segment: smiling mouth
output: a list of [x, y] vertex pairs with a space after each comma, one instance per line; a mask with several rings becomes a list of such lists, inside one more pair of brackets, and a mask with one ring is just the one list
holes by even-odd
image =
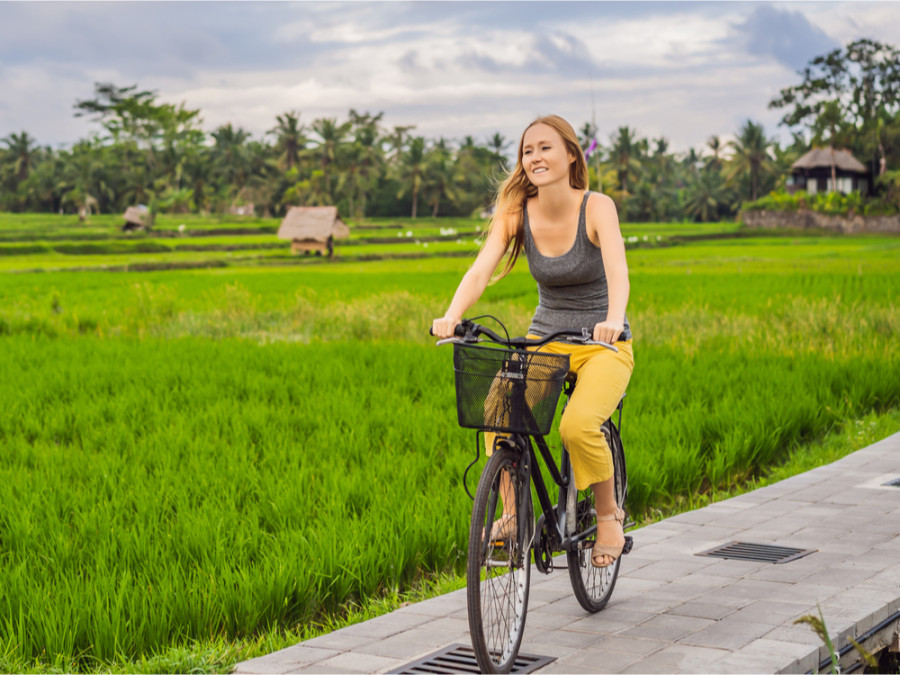
[[544, 167], [539, 167], [541, 168], [534, 169], [533, 172], [535, 174], [543, 173], [547, 171], [548, 169]]

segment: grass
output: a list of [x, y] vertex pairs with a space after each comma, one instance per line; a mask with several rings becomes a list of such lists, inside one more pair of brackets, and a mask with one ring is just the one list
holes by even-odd
[[[449, 351], [436, 349], [424, 333], [431, 318], [441, 313], [468, 262], [466, 258], [434, 258], [271, 267], [235, 264], [218, 269], [112, 274], [86, 271], [4, 275], [0, 295], [0, 436], [5, 452], [0, 458], [0, 671], [225, 672], [236, 662], [459, 584], [470, 504], [459, 482], [472, 453], [472, 434], [456, 427]], [[900, 326], [895, 238], [766, 236], [744, 240], [704, 240], [628, 251], [632, 285], [629, 317], [635, 331], [637, 364], [625, 409], [623, 434], [629, 458], [631, 511], [644, 523], [812, 468], [900, 429], [900, 358], [894, 345]], [[488, 292], [472, 313], [490, 312], [507, 319], [513, 332], [524, 333], [538, 297], [523, 265]], [[345, 247], [372, 253], [374, 244]], [[111, 254], [73, 258], [117, 259]]]

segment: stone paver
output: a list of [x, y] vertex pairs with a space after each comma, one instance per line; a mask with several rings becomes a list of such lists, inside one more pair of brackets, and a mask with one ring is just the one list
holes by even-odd
[[[827, 652], [809, 626], [793, 624], [797, 617], [822, 611], [832, 638], [838, 648], [900, 611], [900, 488], [883, 488], [882, 483], [900, 476], [900, 433], [833, 463], [761, 489], [633, 531], [635, 551], [624, 559], [616, 589], [608, 607], [596, 614], [585, 613], [574, 599], [564, 570], [545, 576], [533, 571], [529, 612], [521, 652], [556, 657], [542, 673], [741, 673], [806, 672], [815, 669]], [[236, 673], [356, 673], [387, 672], [453, 643], [469, 644], [465, 589], [430, 599], [238, 665]], [[768, 543], [814, 549], [811, 555], [782, 565], [711, 558], [694, 555], [729, 541]]]

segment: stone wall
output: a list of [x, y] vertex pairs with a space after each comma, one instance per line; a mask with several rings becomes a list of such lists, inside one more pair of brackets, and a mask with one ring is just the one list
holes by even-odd
[[847, 234], [864, 233], [900, 234], [900, 214], [881, 216], [865, 216], [861, 215], [845, 216], [826, 214], [808, 210], [788, 211], [753, 210], [741, 212], [740, 219], [744, 225], [753, 228], [770, 229], [781, 228], [804, 229], [819, 229], [840, 232]]

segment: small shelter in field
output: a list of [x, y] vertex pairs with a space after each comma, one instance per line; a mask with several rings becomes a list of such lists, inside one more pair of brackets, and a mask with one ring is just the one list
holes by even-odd
[[147, 229], [151, 226], [150, 213], [148, 207], [144, 205], [128, 206], [123, 215], [124, 224], [122, 226], [122, 231], [133, 231]]
[[340, 239], [347, 238], [350, 233], [349, 227], [341, 219], [335, 206], [311, 207], [303, 207], [295, 206], [290, 208], [285, 217], [282, 221], [277, 235], [279, 239], [291, 240], [292, 252], [297, 253], [303, 251], [309, 253], [314, 251], [318, 254], [332, 256], [334, 248], [334, 239]]
[[[859, 162], [848, 150], [827, 148], [814, 148], [797, 160], [791, 167], [791, 173], [787, 181], [787, 192], [792, 193], [802, 190], [810, 194], [822, 192], [840, 192], [846, 194], [857, 191], [864, 195], [868, 194], [870, 185], [869, 172], [864, 165]], [[836, 182], [833, 186], [832, 168], [833, 164]]]

